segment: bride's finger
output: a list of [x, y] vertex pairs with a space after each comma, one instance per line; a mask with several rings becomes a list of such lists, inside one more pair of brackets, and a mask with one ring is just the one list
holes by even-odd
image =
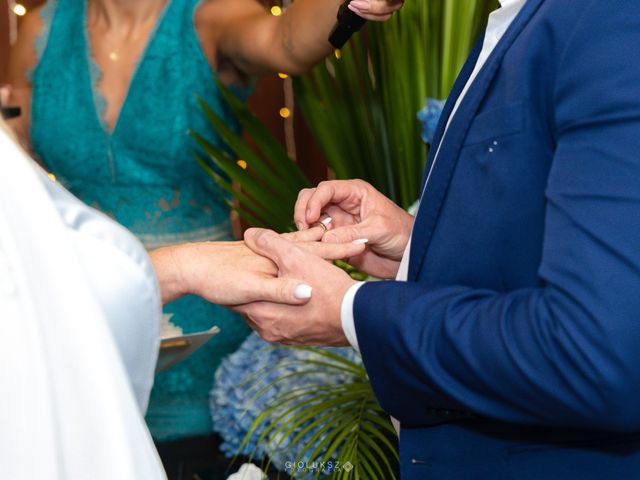
[[365, 239], [358, 239], [356, 242], [342, 243], [309, 242], [297, 243], [298, 246], [307, 252], [326, 260], [342, 260], [362, 254], [364, 252], [366, 245]]
[[316, 242], [321, 240], [324, 234], [329, 228], [331, 222], [328, 217], [323, 220], [323, 224], [318, 223], [318, 224], [312, 226], [308, 229], [295, 232], [289, 232], [281, 234], [281, 237], [293, 242]]

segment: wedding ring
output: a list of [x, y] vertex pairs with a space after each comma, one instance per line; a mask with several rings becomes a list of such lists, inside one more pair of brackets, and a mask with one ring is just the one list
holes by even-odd
[[327, 232], [328, 230], [328, 225], [332, 222], [332, 218], [328, 216], [326, 216], [326, 217], [315, 224], [313, 225], [315, 226], [319, 226], [323, 228], [324, 232]]
[[328, 231], [328, 227], [323, 223], [322, 222], [318, 222], [313, 226], [317, 226], [321, 227], [326, 233]]

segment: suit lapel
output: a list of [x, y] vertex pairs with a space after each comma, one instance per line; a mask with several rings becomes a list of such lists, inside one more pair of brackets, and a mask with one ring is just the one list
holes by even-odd
[[446, 101], [435, 131], [433, 137], [421, 183], [420, 192], [422, 193], [432, 163], [434, 159], [445, 130], [446, 125], [456, 103], [458, 98], [462, 92], [474, 68], [482, 48], [484, 34], [476, 43], [454, 83], [453, 87]]
[[438, 126], [423, 179], [423, 187], [435, 159], [438, 144], [441, 143], [437, 160], [421, 199], [421, 206], [416, 217], [411, 246], [408, 280], [415, 280], [420, 270], [434, 231], [449, 184], [456, 166], [465, 137], [477, 110], [500, 66], [506, 52], [529, 22], [544, 0], [528, 0], [523, 8], [493, 51], [466, 94], [450, 124], [445, 137], [444, 133], [447, 121], [460, 94], [473, 70], [480, 51], [474, 51], [457, 80]]

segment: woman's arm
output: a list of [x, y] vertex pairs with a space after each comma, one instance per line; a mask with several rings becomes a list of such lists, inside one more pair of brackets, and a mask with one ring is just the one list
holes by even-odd
[[37, 7], [29, 12], [22, 20], [16, 43], [11, 47], [8, 69], [8, 76], [10, 88], [9, 105], [21, 107], [21, 115], [7, 122], [14, 131], [23, 147], [30, 151], [30, 130], [31, 108], [32, 87], [29, 77], [29, 72], [36, 67], [38, 61], [35, 46], [36, 40], [43, 27], [43, 23], [40, 17], [40, 11], [42, 7]]
[[258, 294], [257, 289], [269, 279], [277, 277], [277, 270], [271, 261], [255, 254], [245, 246], [243, 242], [204, 242], [185, 244], [161, 248], [149, 253], [159, 281], [163, 305], [188, 294], [195, 294], [213, 303], [225, 305], [234, 305], [248, 303]]
[[[149, 253], [159, 282], [163, 305], [188, 294], [195, 294], [212, 303], [227, 306], [235, 306], [258, 301], [270, 301], [278, 303], [295, 304], [305, 303], [309, 297], [304, 295], [305, 287], [299, 287], [304, 283], [293, 279], [278, 279], [279, 271], [271, 260], [256, 254], [240, 241], [234, 242], [211, 242], [191, 243], [161, 248]], [[327, 260], [342, 259], [361, 254], [365, 247], [363, 244], [328, 244], [318, 242], [325, 230], [317, 227], [306, 231], [283, 235], [307, 251]]]
[[[203, 4], [197, 16], [197, 27], [203, 41], [204, 49], [216, 69], [224, 69], [227, 63], [243, 73], [251, 75], [274, 71], [279, 71], [295, 74], [303, 73], [331, 52], [332, 48], [328, 40], [331, 31], [336, 23], [337, 11], [343, 0], [297, 0], [280, 16], [272, 16], [258, 0], [209, 0]], [[387, 20], [402, 4], [402, 0], [370, 0], [368, 9], [361, 14], [372, 20]]]

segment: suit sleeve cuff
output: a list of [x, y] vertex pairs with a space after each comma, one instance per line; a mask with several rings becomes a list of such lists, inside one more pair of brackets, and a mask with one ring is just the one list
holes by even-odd
[[353, 311], [355, 296], [359, 289], [366, 282], [360, 282], [351, 286], [344, 295], [341, 306], [341, 317], [342, 327], [345, 335], [350, 344], [356, 351], [360, 351], [356, 333], [354, 316]]

